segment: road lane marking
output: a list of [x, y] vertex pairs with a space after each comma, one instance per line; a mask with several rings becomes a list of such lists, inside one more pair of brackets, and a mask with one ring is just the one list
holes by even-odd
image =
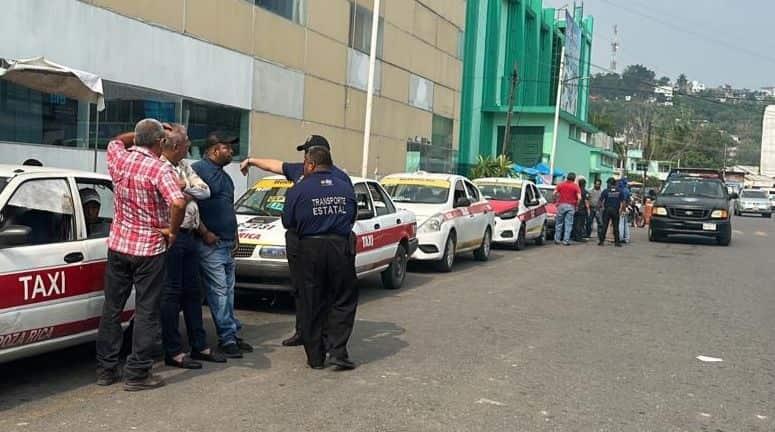
[[723, 359], [719, 358], [706, 356], [702, 355], [698, 355], [700, 356], [695, 357], [699, 360], [703, 362], [712, 362], [710, 363], [717, 362], [723, 362]]
[[476, 403], [479, 404], [488, 404], [498, 406], [505, 406], [505, 404], [501, 402], [484, 398], [480, 398]]
[[760, 231], [756, 231], [755, 234], [757, 236], [764, 237], [768, 237], [768, 234], [766, 232]]
[[733, 233], [737, 235], [743, 235], [744, 233], [743, 231], [737, 230], [733, 230]]
[[757, 413], [756, 417], [760, 420], [766, 420], [768, 417], [767, 416], [759, 415]]

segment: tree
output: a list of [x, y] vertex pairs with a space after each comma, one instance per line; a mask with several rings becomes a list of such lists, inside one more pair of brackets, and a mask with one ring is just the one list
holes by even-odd
[[643, 97], [651, 95], [656, 82], [656, 76], [655, 72], [640, 64], [628, 66], [623, 72], [622, 77], [623, 87], [629, 90], [631, 89], [635, 95]]
[[479, 155], [476, 164], [471, 168], [470, 177], [472, 179], [488, 177], [509, 177], [513, 176], [513, 172], [512, 168], [513, 163], [508, 156], [500, 155], [495, 158], [491, 156], [485, 156]]
[[671, 82], [670, 83], [670, 78], [666, 76], [662, 76], [658, 81], [657, 84], [660, 86], [669, 86]]
[[607, 135], [611, 136], [615, 136], [617, 133], [616, 125], [612, 117], [604, 113], [596, 112], [590, 113], [590, 123], [603, 132]]
[[689, 89], [689, 84], [688, 79], [685, 74], [681, 73], [677, 79], [676, 82], [679, 92], [684, 93], [688, 93]]

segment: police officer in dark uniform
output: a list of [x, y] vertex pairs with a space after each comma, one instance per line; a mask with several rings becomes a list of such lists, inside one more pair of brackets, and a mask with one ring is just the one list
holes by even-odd
[[602, 227], [599, 231], [599, 241], [598, 245], [602, 246], [604, 245], [609, 223], [612, 223], [616, 247], [621, 247], [619, 227], [619, 220], [625, 196], [617, 186], [614, 178], [607, 179], [607, 188], [601, 193], [600, 202], [602, 206]]
[[[299, 247], [299, 238], [294, 229], [288, 229], [285, 234], [286, 244], [286, 255], [288, 263], [295, 302], [296, 318], [295, 333], [290, 337], [282, 341], [282, 346], [298, 346], [303, 344], [301, 337], [301, 304], [299, 294], [300, 281], [298, 265]], [[246, 176], [248, 169], [252, 166], [272, 173], [284, 175], [287, 180], [297, 183], [304, 177], [304, 162], [285, 162], [273, 159], [255, 158], [247, 158], [241, 164], [241, 170]], [[331, 151], [330, 145], [325, 137], [318, 135], [310, 135], [303, 144], [296, 147], [297, 151], [302, 151], [306, 154], [312, 147], [321, 147]], [[337, 167], [332, 165], [331, 170], [332, 175], [350, 183], [350, 178], [346, 173]]]
[[313, 147], [305, 154], [304, 167], [304, 178], [287, 192], [282, 220], [285, 227], [296, 232], [300, 240], [300, 251], [298, 265], [302, 279], [300, 285], [299, 297], [302, 308], [301, 331], [309, 366], [316, 369], [324, 368], [326, 352], [330, 353], [330, 362], [340, 369], [353, 369], [356, 365], [348, 358], [347, 345], [353, 328], [358, 297], [354, 264], [355, 254], [354, 244], [351, 240], [352, 228], [357, 216], [357, 205], [351, 183], [335, 176], [330, 169], [333, 165], [330, 152], [323, 147]]

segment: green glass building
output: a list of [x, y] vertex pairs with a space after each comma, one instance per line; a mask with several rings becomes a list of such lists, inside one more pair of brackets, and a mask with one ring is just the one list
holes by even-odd
[[593, 146], [591, 136], [598, 131], [588, 121], [590, 61], [592, 47], [593, 17], [583, 17], [583, 9], [579, 7], [572, 11], [543, 8], [542, 0], [467, 0], [467, 9], [462, 84], [459, 171], [466, 174], [479, 155], [496, 155], [501, 154], [506, 127], [512, 71], [517, 67], [518, 76], [510, 125], [510, 138], [505, 152], [517, 164], [528, 167], [543, 163], [549, 166], [554, 130], [554, 116], [562, 48], [566, 45], [566, 60], [556, 153], [555, 168], [566, 172], [573, 171], [588, 178], [605, 178], [613, 173], [613, 166], [606, 163], [616, 156], [608, 150]]

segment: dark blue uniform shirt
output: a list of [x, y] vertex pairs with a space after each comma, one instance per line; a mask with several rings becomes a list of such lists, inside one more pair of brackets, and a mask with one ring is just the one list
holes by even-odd
[[613, 208], [619, 210], [622, 202], [625, 198], [623, 192], [618, 188], [614, 186], [606, 189], [602, 192], [600, 200], [604, 208]]
[[234, 206], [234, 185], [229, 175], [219, 166], [206, 158], [192, 164], [193, 169], [210, 188], [211, 194], [209, 199], [198, 201], [201, 221], [206, 227], [223, 241], [234, 242], [237, 229], [237, 221]]
[[331, 171], [316, 171], [305, 178], [287, 191], [282, 221], [286, 229], [295, 230], [301, 238], [316, 235], [339, 235], [343, 237], [349, 237], [357, 214], [355, 197], [352, 185], [348, 177], [346, 181], [340, 178]]
[[[303, 163], [294, 163], [284, 162], [282, 168], [283, 174], [286, 178], [286, 179], [295, 183], [302, 179], [303, 175]], [[331, 173], [333, 176], [343, 180], [349, 183], [351, 182], [350, 177], [343, 171], [335, 166], [331, 166]]]

